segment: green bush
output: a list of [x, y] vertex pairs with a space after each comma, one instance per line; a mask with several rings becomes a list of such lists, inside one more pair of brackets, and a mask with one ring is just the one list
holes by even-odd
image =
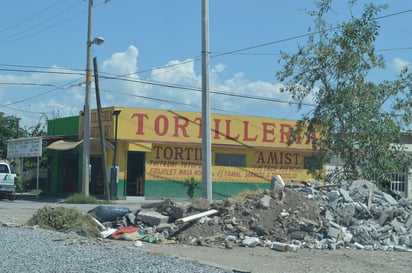
[[29, 219], [28, 224], [32, 226], [36, 225], [42, 228], [46, 229], [66, 232], [69, 231], [73, 231], [80, 232], [88, 236], [96, 237], [99, 236], [100, 232], [97, 225], [94, 221], [90, 215], [82, 213], [74, 209], [67, 208], [63, 207], [55, 207], [45, 206], [40, 209]]
[[88, 196], [76, 193], [75, 193], [64, 200], [64, 203], [77, 204], [94, 204], [109, 203], [106, 201], [99, 200], [93, 196]]
[[195, 190], [197, 186], [200, 182], [195, 180], [194, 177], [189, 178], [191, 179], [186, 179], [183, 185], [187, 187], [187, 194], [190, 199], [193, 199], [195, 191]]

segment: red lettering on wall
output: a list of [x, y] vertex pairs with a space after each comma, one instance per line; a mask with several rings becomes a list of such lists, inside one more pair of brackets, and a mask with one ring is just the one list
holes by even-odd
[[221, 119], [214, 119], [214, 139], [220, 139], [220, 133], [221, 135], [220, 128]]
[[160, 159], [160, 154], [159, 154], [162, 149], [162, 147], [158, 146], [154, 146], [153, 149], [155, 152], [155, 159]]
[[249, 121], [243, 121], [244, 127], [244, 139], [242, 140], [247, 141], [256, 141], [256, 140], [258, 136], [256, 133], [255, 137], [251, 138], [249, 136]]
[[305, 143], [306, 144], [310, 144], [312, 140], [312, 143], [316, 143], [316, 133], [314, 130], [310, 132]]
[[264, 156], [262, 152], [259, 152], [256, 162], [258, 164], [265, 164]]
[[[155, 124], [154, 129], [156, 134], [160, 136], [161, 136], [165, 135], [168, 131], [169, 126], [169, 122], [166, 116], [164, 115], [158, 115], [155, 120]], [[161, 124], [163, 124], [163, 126], [161, 129]]]
[[[275, 123], [263, 122], [262, 123], [263, 129], [263, 133], [262, 142], [275, 142], [275, 138], [276, 139], [274, 135], [275, 133], [276, 124]], [[273, 137], [269, 138], [269, 136], [270, 135]]]
[[290, 165], [297, 165], [299, 164], [299, 160], [300, 154], [298, 153], [293, 153], [285, 152], [287, 153], [281, 152], [269, 152], [265, 157], [265, 154], [261, 151], [259, 152], [258, 153], [256, 163], [259, 164], [268, 164], [275, 165], [279, 164]]
[[136, 135], [144, 135], [144, 119], [148, 119], [148, 115], [146, 114], [144, 114], [134, 113], [131, 118], [133, 118], [132, 119], [136, 117], [137, 119], [137, 124]]
[[173, 155], [173, 152], [172, 147], [165, 147], [164, 150], [163, 154], [164, 158], [165, 159], [169, 160], [172, 159]]
[[[218, 145], [221, 141], [225, 143], [229, 141], [251, 143], [255, 143], [259, 142], [265, 145], [274, 143], [279, 144], [290, 144], [294, 143], [308, 145], [312, 142], [316, 142], [316, 134], [314, 131], [306, 135], [306, 133], [298, 133], [295, 140], [293, 138], [294, 124], [284, 123], [278, 123], [270, 121], [263, 121], [255, 123], [253, 120], [243, 119], [229, 119], [214, 118], [212, 121], [212, 129], [213, 133], [212, 137]], [[193, 138], [201, 139], [203, 134], [202, 121], [202, 117], [196, 117], [190, 118], [183, 115], [177, 114], [172, 117], [166, 114], [159, 114], [151, 116], [150, 114], [142, 113], [135, 113], [130, 117], [136, 120], [136, 135], [147, 135], [149, 131], [155, 137], [160, 137], [165, 136], [177, 138], [184, 138], [188, 139]]]
[[[285, 143], [289, 142], [291, 139], [291, 135], [293, 128], [291, 125], [287, 124], [280, 124], [281, 130], [280, 128], [281, 138], [280, 143]], [[285, 141], [286, 138], [286, 142]]]
[[179, 137], [179, 128], [182, 132], [182, 136], [185, 137], [189, 137], [188, 133], [187, 132], [187, 128], [189, 124], [189, 119], [185, 117], [179, 116], [174, 116], [175, 123], [175, 127], [173, 136], [178, 137]]
[[183, 155], [182, 157], [183, 152], [183, 148], [181, 147], [175, 147], [175, 154], [174, 159], [177, 160], [183, 160]]
[[170, 159], [176, 160], [197, 161], [201, 161], [202, 157], [201, 148], [184, 147], [166, 146], [153, 146], [156, 161], [157, 160], [172, 160]]
[[198, 117], [197, 117], [194, 119], [195, 123], [199, 124], [199, 129], [198, 138], [201, 138], [202, 136], [202, 118]]
[[226, 134], [225, 139], [238, 140], [240, 135], [239, 134], [236, 136], [231, 136], [231, 120], [225, 120], [226, 130]]

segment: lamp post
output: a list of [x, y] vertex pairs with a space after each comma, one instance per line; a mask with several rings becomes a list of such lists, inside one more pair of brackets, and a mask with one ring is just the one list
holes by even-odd
[[112, 113], [113, 116], [115, 116], [115, 133], [114, 146], [113, 159], [111, 171], [111, 181], [110, 186], [111, 200], [116, 200], [117, 198], [117, 171], [116, 167], [117, 155], [117, 145], [118, 125], [118, 117], [121, 111], [122, 110], [114, 110]]
[[84, 112], [83, 133], [83, 153], [82, 176], [82, 194], [89, 196], [89, 186], [90, 172], [89, 168], [90, 150], [90, 91], [92, 75], [91, 74], [91, 59], [92, 45], [94, 44], [99, 45], [103, 43], [105, 39], [98, 37], [92, 40], [92, 20], [93, 0], [89, 0], [88, 13], [88, 24], [87, 39], [86, 74], [86, 83]]

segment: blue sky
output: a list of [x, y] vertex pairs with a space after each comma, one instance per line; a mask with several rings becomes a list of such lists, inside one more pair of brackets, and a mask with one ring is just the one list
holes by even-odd
[[[201, 0], [112, 0], [105, 4], [103, 0], [94, 0], [93, 19], [93, 37], [104, 36], [104, 44], [93, 47], [93, 54], [98, 60], [102, 106], [119, 106], [169, 109], [191, 111], [201, 111], [201, 93], [195, 90], [201, 87]], [[6, 115], [20, 117], [22, 126], [31, 127], [43, 116], [50, 118], [77, 115], [84, 105], [84, 88], [86, 60], [87, 14], [88, 0], [48, 0], [34, 1], [14, 0], [4, 2], [0, 11], [0, 111]], [[296, 106], [278, 102], [290, 102], [289, 95], [279, 93], [280, 84], [273, 75], [281, 68], [278, 63], [280, 50], [292, 53], [296, 51], [298, 44], [306, 44], [306, 38], [290, 39], [307, 33], [312, 21], [304, 9], [314, 9], [314, 1], [238, 0], [209, 0], [210, 59], [210, 90], [230, 95], [219, 95], [212, 92], [210, 97], [212, 112], [240, 115], [264, 116], [285, 119], [297, 119], [311, 107], [303, 107], [299, 112]], [[380, 20], [381, 29], [376, 44], [376, 48], [385, 58], [388, 67], [372, 76], [378, 80], [393, 79], [402, 66], [412, 63], [412, 31], [407, 23], [412, 21], [412, 1], [372, 1], [376, 4], [390, 2], [389, 7], [380, 15], [392, 15]], [[331, 19], [337, 22], [345, 21], [348, 13], [346, 1], [334, 1], [336, 16]], [[96, 108], [95, 95], [91, 96], [91, 107]], [[359, 7], [370, 1], [361, 1]], [[251, 99], [242, 96], [256, 97]]]

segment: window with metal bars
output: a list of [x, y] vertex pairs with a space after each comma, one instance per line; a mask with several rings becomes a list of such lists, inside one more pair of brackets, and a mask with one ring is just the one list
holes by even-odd
[[215, 165], [218, 166], [223, 166], [242, 167], [246, 167], [246, 154], [226, 153], [216, 153], [215, 160]]

